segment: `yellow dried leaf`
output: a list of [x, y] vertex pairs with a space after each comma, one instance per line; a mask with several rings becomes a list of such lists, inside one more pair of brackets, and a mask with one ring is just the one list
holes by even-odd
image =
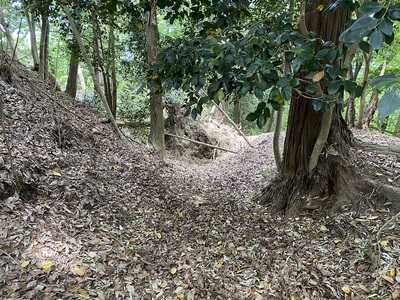
[[47, 262], [42, 263], [42, 268], [46, 271], [50, 270], [52, 266], [52, 263], [47, 261]]
[[392, 284], [394, 284], [394, 279], [392, 277], [385, 275], [381, 275], [381, 279], [382, 278]]
[[292, 300], [296, 300], [295, 296], [291, 296], [290, 300], [291, 299]]
[[177, 268], [176, 267], [172, 267], [170, 270], [170, 272], [172, 275], [176, 274], [177, 270]]
[[85, 289], [80, 289], [79, 292], [79, 294], [85, 298], [87, 298], [89, 296], [88, 291], [84, 290]]
[[60, 178], [61, 175], [62, 174], [56, 171], [54, 171], [52, 172], [54, 176], [59, 176]]
[[220, 269], [222, 267], [223, 263], [224, 262], [220, 262], [218, 263], [214, 266], [218, 269]]
[[377, 176], [383, 176], [385, 174], [380, 173], [376, 173]]
[[393, 267], [390, 271], [390, 275], [391, 277], [395, 277], [396, 275], [396, 269], [394, 268]]
[[326, 226], [325, 225], [321, 225], [320, 230], [324, 232], [328, 230]]
[[323, 78], [325, 74], [324, 71], [321, 71], [317, 73], [313, 76], [313, 82], [318, 82]]
[[323, 6], [322, 4], [318, 6], [317, 9], [318, 11], [322, 11], [324, 8], [324, 4]]
[[179, 299], [184, 299], [184, 294], [183, 293], [177, 294], [176, 298], [177, 297]]
[[143, 28], [143, 24], [140, 22], [139, 21], [136, 25], [136, 26], [138, 30], [142, 30]]
[[383, 247], [388, 245], [389, 241], [387, 240], [382, 240], [381, 242], [380, 240], [380, 245], [383, 246]]
[[342, 287], [342, 290], [345, 294], [349, 294], [351, 291], [351, 289], [346, 285]]
[[161, 239], [162, 236], [161, 233], [156, 233], [157, 238]]
[[378, 216], [372, 216], [368, 217], [369, 220], [373, 220], [378, 219]]
[[30, 264], [30, 261], [25, 260], [25, 261], [21, 263], [21, 267], [25, 268], [26, 267]]
[[275, 102], [276, 102], [281, 105], [282, 105], [284, 104], [284, 100], [282, 96], [280, 95], [275, 98]]
[[82, 269], [78, 267], [74, 267], [74, 269], [73, 269], [76, 275], [81, 276], [83, 276], [85, 274], [83, 270]]
[[392, 299], [399, 299], [400, 295], [400, 291], [396, 289], [397, 290], [393, 291], [391, 295]]

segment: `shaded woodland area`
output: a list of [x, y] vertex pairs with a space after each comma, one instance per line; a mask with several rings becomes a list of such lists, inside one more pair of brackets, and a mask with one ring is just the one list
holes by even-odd
[[0, 154], [0, 299], [400, 299], [399, 239], [400, 167], [398, 68], [398, 21], [400, 17], [400, 3], [325, 1], [276, 3], [241, 0], [231, 1], [70, 1], [2, 1], [0, 9], [0, 89], [1, 103]]

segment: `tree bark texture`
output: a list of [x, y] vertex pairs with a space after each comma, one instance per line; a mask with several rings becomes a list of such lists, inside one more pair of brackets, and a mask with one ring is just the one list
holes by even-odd
[[[324, 207], [332, 206], [333, 197], [337, 195], [335, 202], [346, 196], [345, 187], [351, 177], [352, 169], [348, 170], [344, 164], [347, 159], [352, 135], [341, 116], [341, 106], [333, 108], [330, 132], [323, 151], [313, 172], [309, 174], [309, 161], [316, 142], [320, 134], [323, 113], [315, 111], [310, 100], [302, 96], [295, 94], [292, 99], [289, 111], [288, 122], [280, 172], [275, 181], [260, 195], [256, 196], [262, 203], [271, 202], [275, 211], [284, 211], [290, 215], [295, 214], [305, 208], [313, 206]], [[350, 12], [339, 8], [331, 14], [325, 14], [316, 9], [320, 5], [326, 6], [332, 1], [326, 0], [316, 0], [312, 6], [308, 6], [305, 15], [305, 21], [308, 32], [316, 32], [326, 41], [332, 41], [338, 45], [338, 37], [345, 28], [346, 23], [350, 16]], [[322, 46], [316, 43], [315, 48], [317, 52]], [[300, 88], [305, 89], [305, 84]]]
[[[222, 112], [218, 110], [217, 115], [217, 121], [221, 124], [228, 124], [228, 122], [225, 116]], [[228, 101], [225, 99], [219, 103], [219, 107], [226, 115], [228, 112]]]
[[74, 52], [75, 51], [71, 51], [70, 61], [68, 73], [68, 77], [65, 92], [73, 98], [75, 98], [77, 93], [77, 82], [78, 74], [79, 62], [78, 58]]
[[49, 34], [50, 30], [49, 17], [47, 12], [43, 12], [41, 16], [41, 30], [40, 43], [39, 72], [41, 76], [44, 80], [48, 79], [48, 75], [49, 55]]
[[236, 125], [240, 127], [241, 127], [241, 119], [242, 115], [241, 104], [241, 99], [240, 95], [236, 95], [238, 96], [235, 96], [234, 103], [233, 120]]
[[[163, 97], [161, 87], [157, 86], [152, 86], [150, 93], [150, 131], [149, 140], [157, 152], [161, 160], [164, 160], [165, 154], [165, 138], [164, 129], [163, 106]], [[156, 0], [149, 1], [150, 2], [146, 12], [145, 11], [146, 24], [145, 28], [146, 32], [146, 40], [147, 60], [150, 68], [156, 62], [158, 51], [158, 45], [159, 35], [157, 19]]]

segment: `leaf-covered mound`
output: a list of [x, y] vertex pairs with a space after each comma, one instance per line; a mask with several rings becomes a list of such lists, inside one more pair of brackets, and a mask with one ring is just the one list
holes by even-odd
[[[5, 118], [0, 137], [0, 181], [1, 185], [0, 218], [0, 298], [7, 299], [288, 299], [333, 299], [399, 298], [400, 265], [399, 221], [386, 206], [374, 208], [373, 195], [359, 200], [363, 209], [357, 212], [353, 210], [336, 217], [315, 219], [305, 215], [295, 219], [287, 219], [270, 215], [267, 209], [247, 200], [274, 172], [270, 134], [265, 134], [252, 140], [256, 149], [245, 148], [237, 155], [230, 155], [215, 161], [195, 158], [170, 156], [165, 163], [160, 163], [149, 149], [116, 139], [110, 127], [99, 122], [101, 116], [89, 108], [52, 89], [32, 72], [17, 64], [13, 64], [11, 85], [0, 78], [0, 90]], [[382, 161], [389, 162], [378, 176], [397, 180], [399, 171], [396, 159], [371, 155], [371, 170], [376, 173]], [[19, 190], [19, 197], [14, 194], [16, 185]], [[365, 209], [364, 203], [370, 203], [371, 209]]]

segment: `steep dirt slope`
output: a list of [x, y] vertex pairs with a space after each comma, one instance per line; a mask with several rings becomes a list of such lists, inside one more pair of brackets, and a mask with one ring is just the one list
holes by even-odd
[[[293, 220], [270, 215], [267, 209], [249, 201], [249, 195], [257, 191], [274, 172], [270, 134], [265, 134], [253, 140], [256, 149], [245, 148], [237, 155], [229, 155], [215, 161], [170, 155], [165, 163], [160, 162], [150, 149], [117, 139], [108, 124], [100, 124], [101, 115], [88, 107], [78, 103], [38, 79], [37, 74], [18, 64], [13, 64], [11, 84], [0, 78], [0, 92], [5, 118], [0, 134], [0, 299], [291, 299], [365, 299], [374, 295], [383, 299], [399, 297], [399, 259], [400, 241], [399, 222], [385, 205], [357, 211], [351, 210], [335, 217], [312, 219], [313, 212]], [[384, 174], [393, 180], [398, 176], [395, 158], [390, 166], [392, 174]], [[373, 201], [372, 196], [359, 201], [365, 203]], [[13, 192], [16, 184], [20, 190], [19, 197]]]

